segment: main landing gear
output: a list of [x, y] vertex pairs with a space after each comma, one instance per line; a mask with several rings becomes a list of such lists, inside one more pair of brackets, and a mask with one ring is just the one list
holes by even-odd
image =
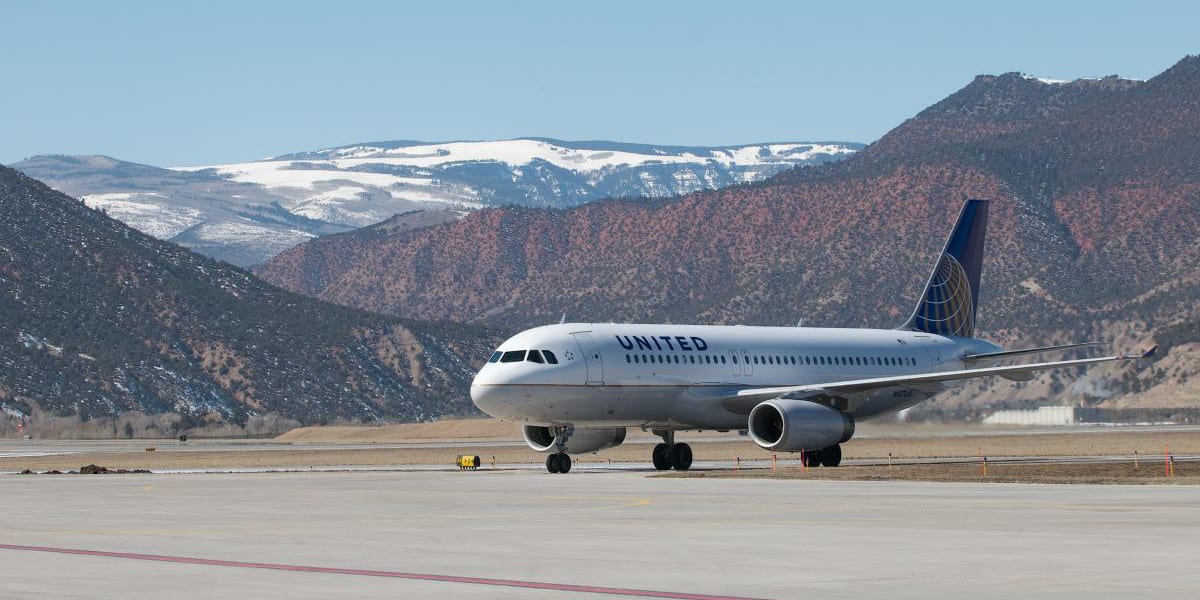
[[674, 432], [669, 430], [657, 430], [653, 432], [664, 439], [664, 443], [660, 443], [655, 446], [652, 453], [652, 462], [657, 470], [668, 470], [673, 468], [682, 471], [690, 469], [693, 459], [692, 451], [688, 443], [674, 443]]
[[546, 467], [548, 472], [553, 473], [567, 473], [571, 470], [572, 464], [572, 460], [568, 454], [559, 452], [548, 455], [546, 461]]
[[839, 444], [821, 449], [803, 451], [801, 455], [802, 460], [805, 466], [812, 467], [822, 466], [831, 467], [835, 467], [839, 466], [842, 458], [842, 451]]
[[568, 438], [572, 432], [572, 428], [564, 426], [557, 426], [551, 429], [553, 436], [554, 451], [547, 456], [545, 464], [546, 468], [549, 473], [566, 473], [570, 472], [573, 462], [566, 450], [566, 443]]

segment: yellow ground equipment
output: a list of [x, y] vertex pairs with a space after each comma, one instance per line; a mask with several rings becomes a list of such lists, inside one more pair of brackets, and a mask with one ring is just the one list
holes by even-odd
[[456, 460], [456, 464], [460, 470], [477, 470], [481, 465], [481, 460], [480, 456], [474, 455], [459, 455]]

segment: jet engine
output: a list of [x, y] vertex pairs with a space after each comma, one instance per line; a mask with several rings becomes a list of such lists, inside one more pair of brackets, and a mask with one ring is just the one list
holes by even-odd
[[[567, 453], [578, 454], [592, 453], [604, 449], [618, 446], [624, 442], [626, 435], [626, 429], [621, 427], [602, 427], [598, 428], [575, 428], [564, 435], [565, 441], [562, 451]], [[551, 452], [556, 451], [557, 443], [555, 430], [549, 427], [530, 425], [524, 425], [522, 431], [524, 439], [528, 446], [539, 452]]]
[[831, 407], [805, 400], [787, 399], [773, 399], [761, 403], [754, 407], [749, 415], [748, 430], [754, 442], [764, 449], [789, 452], [821, 449], [847, 441], [852, 437], [855, 429], [854, 421], [849, 415]]

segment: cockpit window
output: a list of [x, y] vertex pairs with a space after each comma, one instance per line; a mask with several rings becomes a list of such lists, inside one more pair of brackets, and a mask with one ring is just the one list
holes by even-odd
[[493, 353], [488, 361], [490, 363], [495, 363], [499, 361], [503, 353], [499, 351]]
[[520, 362], [525, 359], [526, 351], [524, 350], [516, 350], [504, 352], [499, 362], [505, 363]]
[[558, 361], [554, 353], [548, 350], [543, 350], [542, 352], [544, 356], [546, 362], [550, 364], [558, 364]]
[[530, 362], [539, 363], [544, 363], [541, 352], [538, 350], [530, 350], [526, 359]]

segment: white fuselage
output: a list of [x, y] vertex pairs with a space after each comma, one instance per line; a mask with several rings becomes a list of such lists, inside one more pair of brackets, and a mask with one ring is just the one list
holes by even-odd
[[[559, 324], [526, 330], [505, 341], [472, 381], [471, 398], [481, 410], [497, 418], [530, 424], [593, 427], [631, 427], [681, 429], [746, 429], [748, 408], [730, 405], [728, 397], [738, 389], [803, 385], [963, 369], [962, 355], [996, 351], [999, 346], [973, 338], [956, 338], [899, 330], [634, 324]], [[921, 401], [944, 388], [944, 383], [879, 389], [840, 408], [858, 421], [899, 410]], [[549, 364], [550, 356], [541, 356], [542, 363], [516, 359], [518, 351], [549, 350], [557, 364]]]

